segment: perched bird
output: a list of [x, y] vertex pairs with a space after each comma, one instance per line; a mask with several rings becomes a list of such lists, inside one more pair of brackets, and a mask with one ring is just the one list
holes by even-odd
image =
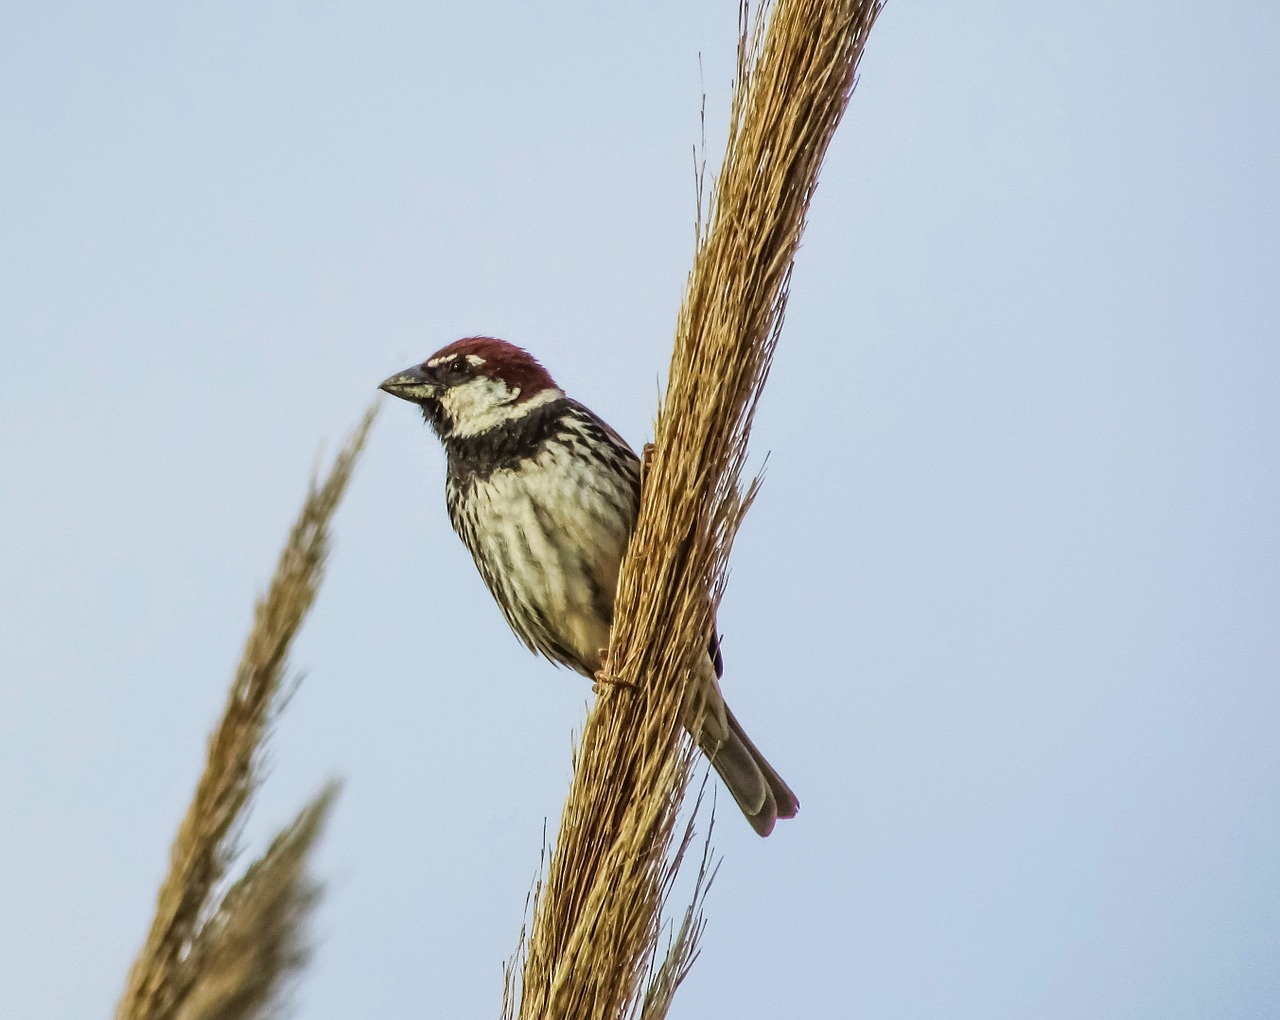
[[[380, 389], [418, 405], [447, 453], [446, 503], [450, 518], [512, 630], [530, 649], [591, 679], [597, 675], [609, 640], [619, 568], [637, 517], [640, 498], [640, 460], [619, 434], [587, 408], [566, 395], [531, 354], [502, 340], [473, 336], [450, 344], [423, 362], [385, 380]], [[748, 738], [720, 693], [721, 660], [715, 636], [692, 684], [684, 721], [755, 830], [765, 837], [778, 819], [794, 817], [800, 802]]]

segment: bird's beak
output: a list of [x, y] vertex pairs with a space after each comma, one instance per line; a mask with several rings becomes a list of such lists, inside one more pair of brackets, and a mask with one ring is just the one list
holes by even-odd
[[416, 402], [434, 397], [440, 388], [420, 367], [416, 366], [387, 378], [378, 387], [393, 396], [409, 401]]

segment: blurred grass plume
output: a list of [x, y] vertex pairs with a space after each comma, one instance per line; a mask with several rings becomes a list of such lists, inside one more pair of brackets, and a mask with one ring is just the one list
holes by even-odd
[[256, 605], [253, 623], [220, 720], [209, 739], [205, 766], [172, 847], [168, 872], [161, 883], [151, 927], [130, 971], [115, 1020], [247, 1020], [279, 1015], [284, 989], [307, 961], [305, 923], [320, 890], [307, 871], [307, 861], [339, 788], [331, 782], [239, 877], [228, 886], [226, 878], [240, 850], [238, 837], [254, 793], [262, 780], [264, 747], [272, 725], [289, 698], [288, 652], [322, 582], [330, 543], [330, 524], [348, 485], [377, 411], [370, 409], [353, 432], [322, 483], [314, 480], [282, 551], [268, 592]]

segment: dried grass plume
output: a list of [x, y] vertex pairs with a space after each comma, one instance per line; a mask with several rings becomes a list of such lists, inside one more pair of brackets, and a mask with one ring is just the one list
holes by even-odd
[[[852, 92], [858, 61], [881, 4], [876, 0], [780, 0], [757, 15], [752, 28], [744, 5], [728, 145], [705, 230], [699, 220], [699, 247], [678, 320], [669, 384], [658, 415], [651, 458], [647, 458], [639, 521], [622, 567], [609, 652], [596, 705], [588, 717], [546, 879], [538, 890], [518, 988], [507, 988], [506, 1013], [524, 1019], [662, 1017], [695, 952], [701, 916], [693, 913], [676, 937], [671, 965], [649, 969], [660, 934], [661, 906], [681, 853], [671, 851], [676, 815], [689, 779], [691, 751], [679, 725], [682, 684], [705, 649], [734, 536], [756, 488], [741, 481], [751, 423], [781, 329], [794, 259], [823, 157]], [[644, 996], [646, 971], [661, 993]]]
[[351, 436], [322, 484], [313, 483], [284, 547], [267, 594], [257, 603], [254, 621], [221, 718], [210, 737], [204, 770], [172, 847], [169, 870], [161, 885], [150, 931], [132, 967], [116, 1015], [117, 1020], [239, 1020], [272, 1016], [283, 986], [305, 961], [303, 921], [318, 892], [304, 866], [337, 790], [328, 786], [221, 897], [217, 895], [238, 852], [237, 837], [248, 805], [261, 779], [263, 747], [269, 728], [287, 698], [287, 652], [321, 585], [329, 546], [331, 520], [343, 496], [375, 416], [370, 409]]

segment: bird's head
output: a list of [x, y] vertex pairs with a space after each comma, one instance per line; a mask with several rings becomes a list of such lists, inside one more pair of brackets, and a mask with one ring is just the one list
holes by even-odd
[[527, 351], [501, 340], [487, 337], [470, 337], [451, 343], [421, 363], [382, 381], [379, 388], [394, 396], [418, 404], [428, 422], [442, 439], [476, 436], [511, 423], [539, 407], [565, 396], [547, 372]]

